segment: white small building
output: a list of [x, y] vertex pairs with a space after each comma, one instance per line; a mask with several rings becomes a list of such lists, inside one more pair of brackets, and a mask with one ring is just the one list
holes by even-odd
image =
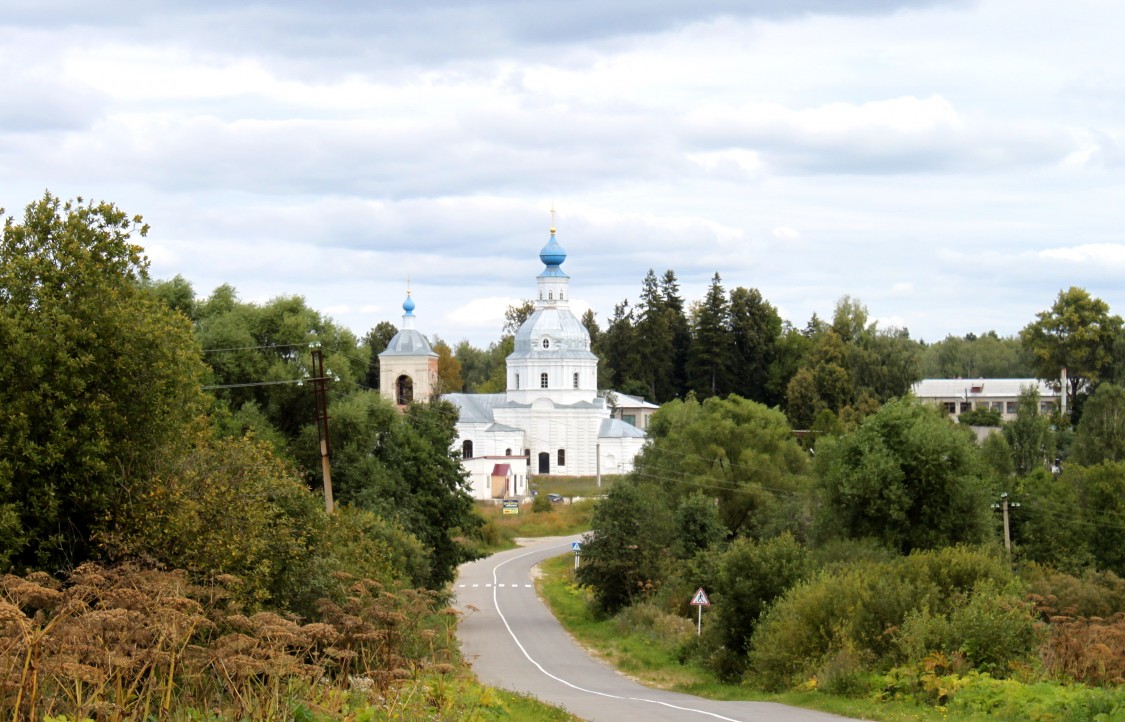
[[1002, 419], [1008, 421], [1015, 419], [1019, 396], [1026, 388], [1033, 388], [1038, 391], [1040, 399], [1040, 412], [1046, 414], [1052, 413], [1058, 409], [1061, 402], [1060, 390], [1038, 379], [923, 379], [912, 386], [913, 395], [920, 400], [935, 403], [957, 419], [961, 413], [973, 410], [994, 410], [1000, 412]]
[[609, 399], [612, 409], [612, 417], [623, 421], [642, 430], [647, 430], [649, 421], [652, 416], [660, 407], [656, 404], [649, 402], [642, 398], [614, 391]]
[[470, 495], [477, 500], [522, 498], [529, 494], [527, 469], [525, 458], [520, 456], [481, 456], [463, 460], [463, 466], [469, 474], [471, 482]]

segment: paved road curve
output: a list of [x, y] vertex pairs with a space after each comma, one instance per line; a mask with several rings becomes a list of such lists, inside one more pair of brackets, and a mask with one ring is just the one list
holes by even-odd
[[629, 679], [580, 650], [536, 596], [531, 568], [542, 560], [568, 552], [577, 536], [541, 539], [528, 546], [462, 565], [455, 587], [457, 608], [464, 614], [458, 629], [464, 652], [482, 683], [531, 694], [542, 700], [560, 706], [589, 721], [631, 722], [635, 720], [702, 722], [715, 720], [733, 722], [838, 722], [846, 718], [772, 703], [712, 701], [693, 696], [651, 689]]

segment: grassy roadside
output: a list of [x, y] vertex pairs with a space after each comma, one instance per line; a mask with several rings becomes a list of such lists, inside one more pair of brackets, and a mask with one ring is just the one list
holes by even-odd
[[531, 476], [529, 483], [530, 488], [541, 494], [556, 493], [568, 499], [597, 497], [605, 494], [621, 476], [617, 475], [603, 475], [600, 486], [595, 478], [587, 477], [569, 477], [553, 475]]
[[[689, 648], [696, 631], [692, 621], [652, 612], [642, 605], [611, 619], [596, 619], [589, 610], [587, 593], [573, 582], [573, 559], [569, 554], [545, 561], [539, 566], [545, 574], [536, 582], [539, 592], [560, 622], [581, 645], [628, 675], [649, 686], [683, 692], [713, 699], [769, 701], [809, 708], [855, 718], [884, 722], [976, 722], [981, 717], [957, 715], [943, 708], [927, 707], [901, 702], [837, 697], [814, 690], [776, 694], [767, 694], [739, 685], [718, 683], [709, 671], [689, 659], [682, 651]], [[703, 624], [707, 624], [705, 610]]]
[[580, 722], [580, 719], [560, 708], [549, 705], [532, 697], [497, 688], [484, 686], [474, 680], [461, 680], [449, 704], [435, 710], [434, 705], [398, 710], [401, 714], [386, 719], [429, 719], [436, 710], [442, 719], [456, 719], [477, 722], [496, 722], [511, 720], [518, 720], [530, 722]]
[[485, 520], [481, 530], [479, 552], [488, 554], [517, 547], [514, 539], [525, 537], [561, 536], [584, 532], [589, 530], [594, 500], [585, 500], [572, 503], [567, 502], [551, 503], [544, 498], [539, 504], [537, 512], [534, 504], [522, 504], [518, 514], [504, 514], [501, 505], [487, 502], [477, 502], [476, 511]]

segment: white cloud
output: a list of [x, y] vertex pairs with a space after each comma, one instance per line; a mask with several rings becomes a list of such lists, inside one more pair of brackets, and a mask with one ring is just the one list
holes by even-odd
[[1125, 268], [1125, 244], [1085, 244], [1074, 246], [1045, 249], [1038, 252], [1038, 257], [1052, 261], [1060, 261], [1076, 265], [1084, 265], [1102, 268], [1110, 267], [1116, 269]]
[[382, 319], [397, 322], [407, 275], [412, 277], [423, 331], [485, 344], [497, 337], [507, 303], [531, 295], [553, 201], [575, 293], [605, 319], [623, 298], [634, 299], [646, 271], [675, 270], [686, 300], [699, 299], [716, 269], [727, 287], [755, 287], [800, 325], [846, 293], [867, 302], [878, 318], [901, 318], [916, 336], [1020, 327], [1064, 286], [1079, 285], [1123, 306], [1120, 189], [1125, 186], [1125, 56], [1119, 37], [1125, 6], [1080, 0], [1063, 5], [1042, 0], [788, 2], [723, 0], [607, 3], [383, 2], [257, 4], [130, 2], [97, 9], [65, 0], [51, 12], [32, 4], [6, 10], [0, 61], [7, 82], [0, 114], [0, 202], [11, 214], [49, 188], [57, 194], [110, 200], [154, 225], [146, 244], [156, 278], [183, 274], [201, 293], [229, 281], [249, 300], [295, 293], [362, 333]]
[[510, 306], [523, 303], [521, 298], [489, 296], [489, 297], [477, 298], [454, 308], [446, 313], [446, 317], [458, 327], [468, 331], [474, 331], [486, 328], [493, 329], [497, 337], [505, 319], [505, 313]]

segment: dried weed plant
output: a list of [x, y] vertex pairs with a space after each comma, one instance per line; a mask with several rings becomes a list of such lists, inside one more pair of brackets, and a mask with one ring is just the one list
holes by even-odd
[[247, 615], [230, 592], [240, 581], [229, 575], [216, 577], [204, 585], [193, 583], [185, 572], [152, 570], [129, 565], [108, 568], [87, 563], [62, 583], [43, 573], [0, 576], [0, 710], [13, 721], [61, 715], [102, 720], [144, 720], [169, 717], [174, 710], [193, 709], [237, 719], [282, 719], [290, 716], [294, 700], [318, 699], [327, 714], [338, 710], [352, 696], [393, 706], [399, 686], [428, 672], [446, 675], [457, 663], [453, 641], [455, 611], [441, 608], [441, 597], [429, 591], [388, 590], [373, 580], [352, 580], [342, 595], [319, 602], [320, 619], [307, 622], [266, 610]]
[[1125, 685], [1125, 612], [1117, 612], [1110, 618], [1075, 616], [1075, 608], [1055, 609], [1058, 599], [1052, 595], [1030, 595], [1041, 618], [1049, 623], [1050, 634], [1040, 649], [1040, 654], [1047, 672], [1060, 677], [1065, 676], [1090, 685]]

